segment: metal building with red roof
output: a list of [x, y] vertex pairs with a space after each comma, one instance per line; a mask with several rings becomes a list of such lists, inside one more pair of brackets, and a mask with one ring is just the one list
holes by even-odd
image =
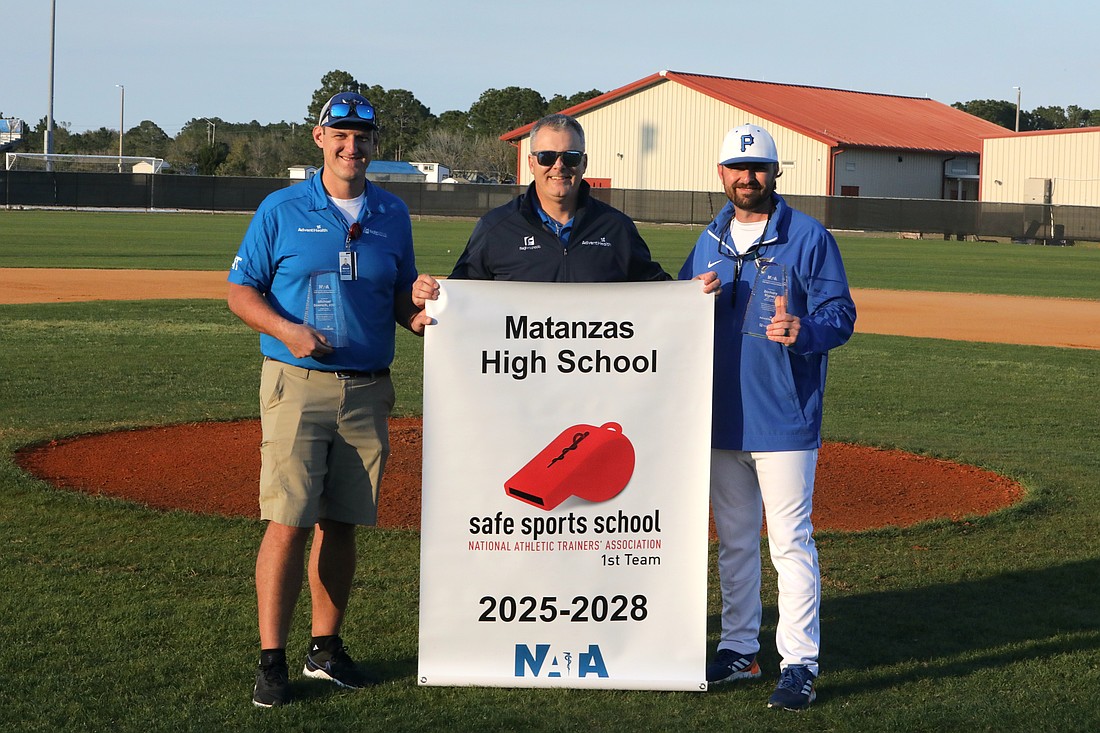
[[[767, 128], [776, 140], [783, 173], [779, 183], [780, 192], [804, 195], [848, 195], [873, 197], [977, 200], [982, 139], [1010, 132], [995, 124], [931, 99], [702, 75], [672, 71], [662, 71], [567, 109], [585, 128], [589, 164], [585, 176], [593, 185], [645, 190], [720, 191], [716, 169], [718, 149], [726, 130], [748, 122]], [[528, 183], [529, 124], [501, 136], [519, 148], [518, 182]]]

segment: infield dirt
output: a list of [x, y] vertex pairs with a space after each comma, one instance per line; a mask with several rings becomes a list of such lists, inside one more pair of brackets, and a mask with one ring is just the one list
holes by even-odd
[[[258, 517], [256, 491], [259, 469], [259, 428], [257, 420], [170, 426], [89, 436], [30, 447], [19, 452], [15, 460], [28, 472], [63, 488], [132, 500], [155, 508]], [[813, 521], [818, 529], [848, 531], [881, 526], [905, 526], [936, 517], [956, 519], [990, 512], [1019, 500], [1025, 492], [1019, 484], [989, 471], [901, 452], [827, 442], [820, 452]], [[852, 290], [859, 312], [856, 332], [956, 340], [1100, 349], [1100, 302], [908, 291]], [[224, 272], [103, 270], [0, 269], [0, 303], [67, 302], [111, 299], [221, 299], [227, 292]], [[391, 419], [392, 456], [385, 470], [379, 526], [417, 528], [420, 514], [421, 428], [419, 418]]]

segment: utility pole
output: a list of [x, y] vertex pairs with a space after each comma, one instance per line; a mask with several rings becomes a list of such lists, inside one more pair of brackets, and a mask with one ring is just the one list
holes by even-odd
[[1012, 87], [1016, 90], [1016, 106], [1015, 129], [1016, 133], [1020, 131], [1020, 113], [1021, 91], [1021, 87], [1019, 86]]
[[125, 89], [123, 84], [114, 85], [120, 89], [120, 115], [119, 138], [119, 153], [118, 172], [122, 173], [123, 164], [122, 160], [123, 156], [124, 113], [125, 101]]

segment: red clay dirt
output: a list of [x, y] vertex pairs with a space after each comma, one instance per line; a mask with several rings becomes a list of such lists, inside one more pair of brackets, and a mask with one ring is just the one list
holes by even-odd
[[[22, 469], [59, 487], [133, 501], [158, 509], [258, 518], [257, 492], [260, 432], [258, 420], [180, 425], [78, 437], [25, 448], [15, 456]], [[903, 527], [932, 518], [958, 519], [990, 512], [1018, 501], [1025, 494], [1020, 484], [986, 470], [897, 451], [828, 442], [821, 449], [815, 493], [814, 524], [818, 530], [850, 531], [885, 526]], [[860, 314], [857, 332], [1100, 349], [1100, 310], [1094, 302], [985, 296], [854, 290]], [[227, 289], [223, 273], [29, 270], [0, 270], [0, 303], [73, 301], [118, 298], [223, 298]], [[379, 526], [398, 528], [419, 528], [421, 467], [421, 426], [418, 418], [391, 419], [391, 455], [383, 480]]]
[[[260, 432], [258, 420], [190, 424], [91, 435], [29, 447], [15, 456], [22, 469], [59, 487], [134, 501], [158, 509], [258, 518], [257, 492]], [[906, 526], [939, 516], [954, 519], [988, 513], [1021, 499], [1024, 490], [1017, 483], [989, 471], [894, 450], [882, 450], [841, 443], [826, 443], [820, 453], [814, 507], [814, 525], [819, 530], [851, 531], [875, 527]], [[379, 527], [419, 528], [421, 487], [421, 424], [419, 418], [397, 418], [390, 421], [391, 454], [383, 480]]]

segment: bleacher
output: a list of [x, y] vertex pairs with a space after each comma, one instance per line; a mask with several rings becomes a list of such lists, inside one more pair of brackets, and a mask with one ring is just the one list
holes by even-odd
[[0, 118], [0, 152], [5, 152], [14, 149], [23, 142], [25, 126], [22, 120], [17, 118]]

